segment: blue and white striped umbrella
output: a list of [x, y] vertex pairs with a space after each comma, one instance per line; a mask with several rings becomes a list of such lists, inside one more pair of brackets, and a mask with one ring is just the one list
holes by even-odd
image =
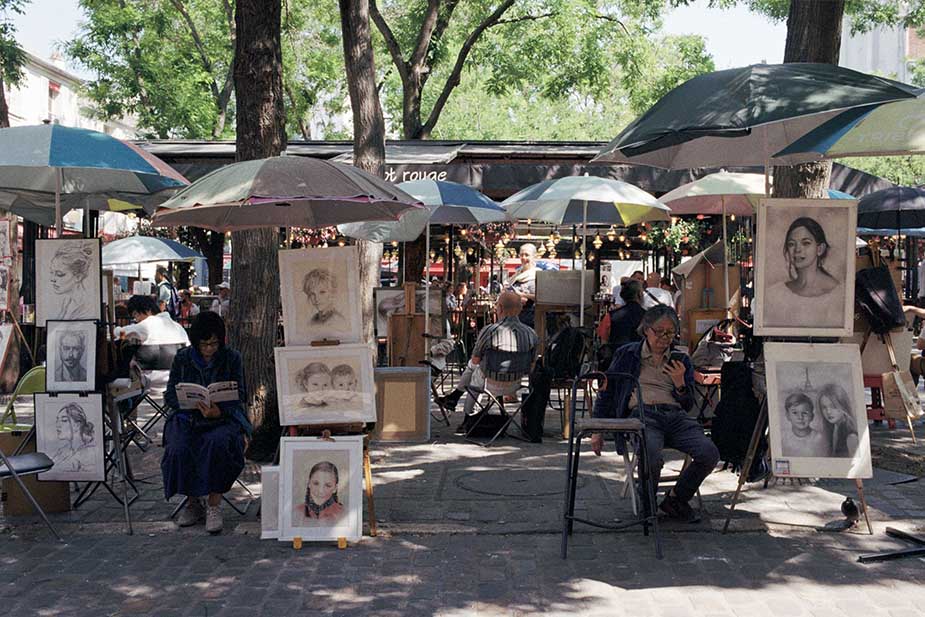
[[60, 195], [84, 195], [101, 194], [148, 195], [185, 186], [186, 181], [162, 161], [133, 145], [97, 131], [50, 124], [0, 129], [0, 191], [13, 192], [17, 191], [54, 195], [56, 203], [56, 220], [60, 222]]
[[427, 207], [423, 210], [408, 212], [400, 221], [351, 223], [338, 226], [340, 233], [353, 238], [382, 242], [398, 241], [407, 242], [417, 239], [429, 224], [460, 225], [478, 225], [487, 223], [509, 221], [510, 217], [501, 206], [477, 190], [459, 183], [433, 180], [418, 180], [397, 184], [398, 188], [419, 200]]

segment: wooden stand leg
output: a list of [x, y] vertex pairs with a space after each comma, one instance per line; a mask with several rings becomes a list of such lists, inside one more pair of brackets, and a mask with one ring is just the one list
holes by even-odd
[[856, 485], [859, 499], [861, 504], [862, 510], [868, 529], [870, 535], [873, 535], [872, 526], [869, 517], [868, 508], [865, 497], [863, 487], [863, 481], [860, 479], [856, 479]]
[[377, 533], [377, 527], [375, 513], [370, 457], [368, 446], [368, 440], [364, 440], [363, 462], [365, 482], [365, 487], [368, 505], [369, 529], [371, 537], [376, 537]]
[[757, 446], [764, 431], [764, 425], [768, 415], [767, 404], [767, 397], [762, 403], [757, 421], [753, 431], [745, 460], [739, 474], [738, 484], [729, 508], [725, 522], [722, 531], [724, 535], [727, 531], [736, 505], [743, 486], [745, 483], [757, 450]]
[[571, 419], [575, 411], [574, 408], [574, 402], [571, 398], [571, 390], [566, 392], [563, 407], [562, 434], [562, 439], [569, 440], [570, 438]]
[[913, 445], [917, 444], [912, 421], [912, 417], [908, 415], [906, 417], [912, 439]]
[[26, 349], [32, 365], [35, 365], [35, 359], [31, 348], [24, 334], [21, 329], [19, 324], [14, 315], [11, 312], [7, 311], [6, 312], [10, 317], [15, 330]]

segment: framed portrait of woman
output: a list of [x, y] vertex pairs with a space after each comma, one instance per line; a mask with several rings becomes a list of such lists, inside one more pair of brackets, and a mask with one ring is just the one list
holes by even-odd
[[802, 336], [843, 337], [853, 335], [854, 313], [855, 237], [857, 200], [800, 199], [761, 199], [757, 211], [757, 243], [754, 262], [755, 270], [754, 333], [763, 336]]
[[95, 390], [96, 350], [96, 321], [70, 321], [48, 320], [46, 324], [47, 328], [47, 345], [46, 391], [51, 392], [88, 392]]
[[94, 320], [99, 322], [102, 318], [101, 239], [64, 238], [60, 239], [41, 239], [36, 241], [36, 325], [44, 327], [47, 320]]
[[307, 425], [332, 424], [376, 421], [372, 350], [365, 344], [350, 344], [346, 345], [309, 347], [305, 346], [275, 348], [275, 363], [280, 421], [281, 425]]
[[280, 541], [288, 541], [300, 536], [304, 541], [325, 541], [345, 537], [349, 540], [359, 540], [362, 535], [362, 485], [363, 435], [334, 437], [331, 441], [313, 437], [285, 437], [281, 438], [278, 513]]
[[34, 395], [35, 411], [36, 451], [44, 453], [54, 461], [54, 468], [37, 476], [39, 480], [56, 481], [101, 481], [105, 480], [104, 451], [103, 406], [102, 395], [98, 393], [83, 394], [69, 393], [38, 393]]
[[281, 293], [285, 345], [307, 345], [314, 341], [325, 339], [338, 340], [342, 343], [355, 343], [360, 341], [362, 308], [359, 301], [359, 277], [356, 247], [332, 247], [279, 251], [280, 289]]
[[766, 343], [764, 347], [767, 383], [767, 394], [772, 470], [775, 475], [786, 477], [870, 478], [873, 474], [860, 353], [857, 344]]

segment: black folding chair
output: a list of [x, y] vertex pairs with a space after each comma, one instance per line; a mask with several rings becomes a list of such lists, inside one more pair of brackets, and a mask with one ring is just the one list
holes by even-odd
[[[561, 544], [561, 554], [563, 559], [567, 558], [568, 539], [576, 521], [602, 529], [619, 530], [636, 525], [642, 525], [644, 535], [648, 536], [650, 527], [653, 531], [657, 559], [663, 558], [656, 509], [655, 487], [649, 467], [649, 458], [646, 446], [642, 391], [637, 378], [629, 373], [617, 373], [615, 377], [632, 381], [635, 385], [641, 418], [587, 418], [577, 419], [574, 412], [570, 414], [570, 433], [567, 466], [565, 498]], [[578, 477], [581, 438], [594, 433], [608, 433], [614, 435], [616, 440], [622, 440], [625, 448], [634, 447], [637, 452], [639, 484], [642, 488], [642, 512], [633, 520], [617, 524], [609, 524], [593, 521], [575, 516], [575, 505]], [[598, 381], [601, 389], [606, 387], [607, 374], [595, 371], [579, 376], [572, 383], [571, 401], [575, 401], [579, 384], [585, 381]]]
[[42, 517], [44, 522], [59, 542], [64, 542], [52, 525], [44, 511], [26, 486], [22, 479], [23, 476], [32, 475], [48, 471], [54, 466], [54, 462], [46, 454], [38, 452], [7, 456], [0, 448], [0, 479], [13, 478], [38, 514]]
[[[525, 441], [531, 441], [529, 436], [525, 434], [519, 424], [514, 424], [515, 417], [522, 412], [525, 397], [520, 397], [513, 412], [509, 413], [505, 407], [503, 400], [504, 396], [518, 395], [524, 388], [521, 384], [515, 391], [505, 394], [493, 392], [486, 382], [485, 387], [468, 386], [466, 390], [467, 396], [474, 398], [476, 411], [472, 416], [476, 418], [467, 428], [465, 435], [466, 440], [488, 448], [499, 438], [503, 435], [512, 424], [520, 430], [523, 436], [519, 438]], [[502, 420], [496, 431], [487, 442], [477, 441], [474, 437], [479, 431], [479, 426], [489, 417], [491, 410], [497, 406]], [[520, 379], [516, 382], [520, 384]]]

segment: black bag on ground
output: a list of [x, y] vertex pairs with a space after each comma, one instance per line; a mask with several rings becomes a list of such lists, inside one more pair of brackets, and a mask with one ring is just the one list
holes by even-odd
[[[760, 403], [753, 391], [752, 372], [746, 362], [727, 362], [722, 367], [722, 395], [713, 418], [711, 436], [719, 451], [721, 460], [731, 464], [735, 470], [740, 469], [744, 462], [753, 431], [760, 412]], [[766, 447], [764, 437], [759, 445], [757, 458], [763, 461]], [[756, 473], [754, 464], [749, 474], [750, 479]]]
[[579, 328], [568, 326], [559, 331], [548, 343], [543, 357], [546, 367], [550, 370], [552, 379], [573, 379], [578, 376], [581, 369], [582, 355], [584, 347], [584, 336]]
[[856, 273], [855, 300], [874, 333], [884, 334], [894, 329], [906, 325], [901, 301], [889, 270], [886, 265], [862, 270]]
[[533, 443], [542, 443], [546, 410], [549, 402], [552, 378], [549, 370], [544, 367], [541, 360], [538, 360], [529, 378], [530, 390], [523, 404], [521, 415], [521, 428]]
[[[466, 432], [467, 437], [476, 438], [492, 438], [506, 423], [508, 416], [506, 413], [497, 413], [497, 407], [493, 406], [489, 412], [480, 412], [466, 416], [462, 424]], [[499, 437], [506, 436], [506, 427]], [[474, 430], [469, 430], [474, 426]]]

